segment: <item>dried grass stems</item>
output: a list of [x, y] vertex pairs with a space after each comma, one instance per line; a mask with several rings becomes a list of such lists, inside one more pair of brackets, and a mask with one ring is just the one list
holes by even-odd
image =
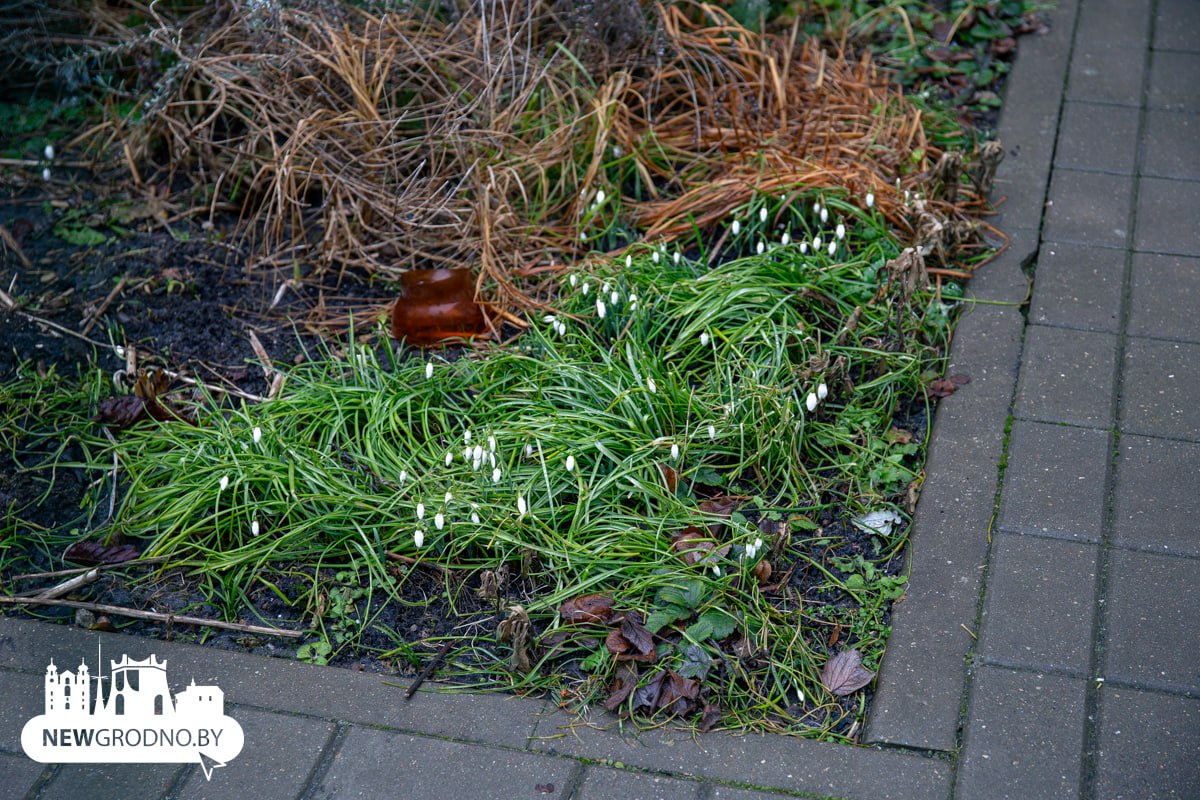
[[[613, 199], [620, 224], [651, 239], [670, 239], [714, 223], [762, 192], [784, 194], [804, 188], [838, 188], [860, 198], [870, 191], [894, 228], [941, 256], [977, 238], [971, 218], [982, 206], [977, 192], [933, 171], [944, 155], [926, 139], [919, 110], [890, 88], [868, 59], [853, 61], [792, 37], [750, 33], [719, 9], [704, 5], [655, 5], [638, 47], [625, 53], [620, 70], [609, 70], [592, 48], [566, 35], [552, 10], [537, 0], [481, 3], [451, 20], [367, 11], [329, 3], [268, 4], [268, 21], [214, 4], [176, 21], [155, 16], [157, 29], [141, 36], [173, 61], [120, 134], [140, 159], [165, 144], [171, 170], [192, 169], [213, 199], [238, 202], [268, 263], [311, 262], [322, 272], [352, 268], [392, 279], [415, 265], [477, 267], [481, 290], [498, 307], [531, 307], [527, 277], [538, 265], [579, 258], [601, 241], [580, 241], [590, 204], [600, 189]], [[585, 64], [571, 52], [575, 43], [597, 61]], [[905, 202], [905, 190], [927, 195], [919, 206]]]

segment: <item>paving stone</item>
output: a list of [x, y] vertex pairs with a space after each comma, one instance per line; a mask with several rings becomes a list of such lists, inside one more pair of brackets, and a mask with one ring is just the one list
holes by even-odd
[[1082, 243], [1121, 248], [1127, 245], [1132, 178], [1124, 176], [1056, 169], [1053, 175], [1046, 211], [1043, 237], [1046, 241]]
[[585, 774], [579, 790], [571, 800], [699, 800], [702, 788], [701, 784], [648, 773], [642, 773], [591, 766]]
[[1154, 51], [1151, 56], [1149, 89], [1146, 100], [1147, 108], [1156, 109], [1192, 111], [1200, 106], [1200, 53], [1191, 53], [1167, 51]]
[[243, 708], [227, 708], [226, 713], [238, 721], [246, 735], [242, 752], [224, 767], [215, 771], [211, 780], [206, 780], [202, 770], [196, 768], [179, 796], [180, 800], [242, 800], [246, 798], [269, 798], [300, 797], [336, 726], [327, 722], [264, 712]]
[[783, 800], [777, 795], [773, 794], [767, 795], [760, 791], [751, 790], [712, 785], [705, 800], [764, 800], [764, 798], [777, 798]]
[[1105, 431], [1018, 420], [1012, 426], [999, 522], [1001, 530], [1093, 542], [1100, 541], [1107, 495], [1105, 480], [1110, 450], [1110, 437]]
[[857, 747], [772, 735], [734, 735], [714, 731], [698, 739], [688, 730], [659, 729], [636, 732], [627, 725], [623, 734], [609, 718], [593, 717], [593, 725], [580, 725], [576, 718], [556, 710], [542, 715], [532, 746], [536, 751], [594, 760], [609, 759], [629, 767], [696, 778], [743, 783], [751, 776], [754, 783], [762, 787], [856, 800], [908, 800], [949, 796], [952, 771], [950, 762], [899, 751]]
[[969, 715], [955, 796], [956, 800], [1056, 800], [1078, 796], [1085, 722], [1085, 680], [984, 666], [978, 669], [972, 688]]
[[345, 737], [338, 752], [311, 793], [312, 800], [348, 800], [352, 798], [428, 798], [432, 800], [510, 800], [514, 798], [566, 798], [570, 790], [569, 782], [575, 765], [573, 761], [494, 748], [355, 727]]
[[970, 373], [973, 381], [939, 404], [926, 466], [927, 476], [910, 534], [910, 579], [904, 603], [894, 606], [891, 632], [866, 730], [865, 741], [948, 752], [957, 749], [958, 723], [966, 679], [964, 661], [973, 641], [967, 630], [975, 625], [998, 474], [997, 465], [1003, 452], [1004, 426], [1015, 384], [1023, 319], [1015, 309], [980, 305], [962, 318], [950, 352], [948, 373]]
[[1136, 253], [1133, 257], [1132, 283], [1130, 309], [1127, 331], [1132, 335], [1200, 342], [1200, 327], [1195, 323], [1200, 316], [1200, 259], [1186, 257]]
[[1142, 251], [1191, 255], [1200, 255], [1200, 216], [1197, 211], [1200, 207], [1200, 181], [1179, 181], [1156, 178], [1142, 178], [1139, 187], [1135, 243], [1137, 249]]
[[1155, 49], [1180, 50], [1196, 52], [1200, 50], [1200, 4], [1192, 0], [1159, 0], [1154, 37]]
[[1200, 560], [1148, 553], [1114, 550], [1111, 555], [1108, 582], [1108, 615], [1105, 676], [1149, 687], [1180, 691], [1200, 692], [1200, 660], [1196, 659], [1195, 644], [1200, 638], [1200, 574]]
[[1116, 333], [1120, 327], [1121, 300], [1126, 254], [1125, 250], [1064, 243], [1047, 242], [1038, 252], [1030, 313], [1030, 322]]
[[1110, 428], [1113, 420], [1113, 387], [1116, 367], [1117, 339], [1113, 334], [1031, 325], [1026, 330], [1016, 407], [1016, 415], [1025, 419], [1068, 423], [1091, 427]]
[[1109, 43], [1093, 39], [1079, 38], [1073, 52], [1066, 95], [1069, 100], [1116, 104], [1140, 107], [1142, 100], [1142, 87], [1146, 66], [1146, 54], [1143, 48]]
[[1131, 107], [1075, 102], [1066, 102], [1064, 107], [1055, 159], [1056, 166], [1084, 170], [1132, 174], [1135, 163], [1139, 117], [1139, 110]]
[[1200, 139], [1200, 114], [1174, 111], [1152, 111], [1147, 112], [1144, 139], [1144, 161], [1141, 174], [1180, 179], [1200, 180], [1200, 147], [1196, 146]]
[[1039, 231], [1034, 228], [1005, 228], [1005, 233], [1008, 238], [1008, 247], [1001, 254], [973, 273], [967, 287], [967, 296], [974, 300], [1002, 303], [1023, 303], [1029, 295], [1031, 279], [1025, 270], [1026, 264], [1032, 262], [1037, 253], [1039, 242]]
[[979, 653], [990, 661], [1039, 669], [1086, 673], [1091, 659], [1098, 548], [1094, 545], [997, 532], [993, 540], [981, 629]]
[[44, 666], [41, 674], [28, 674], [4, 671], [0, 671], [0, 697], [4, 698], [0, 705], [0, 752], [24, 756], [20, 741], [21, 731], [28, 720], [44, 712]]
[[1149, 0], [1089, 0], [1080, 7], [1076, 39], [1080, 41], [1089, 40], [1134, 47], [1144, 48], [1149, 40], [1151, 5]]
[[220, 685], [228, 703], [316, 717], [520, 748], [525, 746], [544, 701], [497, 694], [441, 694], [423, 690], [406, 702], [403, 688], [386, 684], [398, 681], [394, 675], [376, 675], [191, 645], [82, 630], [73, 627], [0, 617], [0, 642], [10, 635], [14, 647], [0, 646], [0, 669], [22, 669], [41, 676], [51, 655], [60, 663], [77, 663], [81, 657], [94, 660], [99, 640], [107, 657], [125, 653], [137, 660], [153, 654], [168, 661], [168, 681], [176, 689], [194, 677], [197, 683]]
[[1122, 435], [1117, 463], [1114, 496], [1113, 541], [1120, 546], [1200, 556], [1200, 494], [1197, 490], [1197, 477], [1200, 473], [1200, 444], [1130, 435]]
[[26, 757], [0, 754], [0, 800], [24, 800], [46, 768], [46, 765], [35, 762]]
[[1107, 687], [1100, 694], [1101, 720], [1098, 737], [1098, 761], [1095, 800], [1194, 800], [1200, 783], [1200, 716], [1200, 700], [1131, 689]]
[[1123, 432], [1196, 441], [1200, 439], [1200, 405], [1196, 401], [1196, 387], [1200, 385], [1200, 344], [1174, 342], [1131, 337], [1126, 342], [1125, 364], [1120, 409], [1120, 427]]
[[166, 795], [176, 777], [186, 767], [170, 764], [66, 764], [61, 766], [56, 775], [38, 796], [39, 800], [122, 800], [158, 800]]

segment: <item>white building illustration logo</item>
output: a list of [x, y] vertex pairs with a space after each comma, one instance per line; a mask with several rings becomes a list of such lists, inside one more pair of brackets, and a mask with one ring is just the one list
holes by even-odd
[[224, 694], [218, 686], [197, 686], [194, 681], [174, 698], [168, 687], [165, 661], [159, 662], [154, 654], [140, 662], [123, 655], [120, 661], [110, 661], [109, 676], [91, 676], [84, 660], [75, 671], [59, 671], [52, 658], [45, 673], [45, 713], [29, 720], [22, 729], [21, 742], [26, 755], [40, 763], [199, 763], [208, 780], [214, 768], [223, 766], [239, 754], [245, 741], [240, 723], [224, 714]]

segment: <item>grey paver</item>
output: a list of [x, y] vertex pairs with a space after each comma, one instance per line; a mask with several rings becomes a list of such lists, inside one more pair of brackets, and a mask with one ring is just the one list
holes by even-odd
[[326, 722], [239, 708], [227, 708], [226, 713], [238, 721], [245, 735], [243, 750], [236, 758], [214, 772], [211, 781], [206, 779], [201, 769], [194, 770], [183, 790], [178, 796], [181, 800], [241, 800], [245, 798], [287, 798], [300, 796], [336, 726]]
[[773, 794], [769, 794], [759, 791], [721, 786], [713, 785], [709, 790], [706, 800], [762, 800], [765, 798], [772, 798], [775, 800], [779, 800], [779, 795]]
[[1026, 331], [1015, 413], [1021, 418], [1106, 428], [1112, 425], [1114, 400], [1113, 391], [1116, 365], [1117, 337], [1107, 333], [1031, 325]]
[[580, 788], [572, 800], [699, 800], [702, 784], [648, 773], [642, 773], [625, 770], [592, 766], [587, 769]]
[[516, 798], [566, 798], [570, 790], [569, 781], [576, 764], [568, 760], [356, 727], [347, 733], [338, 752], [310, 795], [315, 800], [373, 799], [388, 797], [470, 798], [474, 800], [512, 800]]
[[1200, 444], [1128, 435], [1121, 437], [1116, 469], [1114, 497], [1113, 542], [1119, 545], [1200, 556], [1200, 492], [1197, 478], [1200, 474]]
[[988, 660], [1034, 668], [1085, 673], [1091, 659], [1098, 548], [1094, 545], [997, 532], [993, 541], [978, 651]]
[[79, 800], [85, 798], [96, 800], [157, 800], [165, 796], [177, 776], [186, 767], [164, 764], [67, 764], [60, 767], [56, 775], [38, 796], [40, 800]]
[[1017, 420], [1013, 425], [1009, 444], [1008, 465], [1001, 497], [1000, 527], [1004, 530], [1095, 542], [1101, 538], [1107, 493], [1105, 480], [1110, 448], [1110, 436], [1104, 431]]
[[0, 705], [0, 753], [23, 755], [20, 739], [22, 728], [28, 720], [44, 712], [44, 682], [41, 674], [24, 674], [4, 671], [0, 671], [0, 697], [4, 698]]
[[1108, 584], [1108, 620], [1105, 676], [1145, 686], [1196, 692], [1200, 691], [1200, 660], [1196, 659], [1195, 642], [1200, 639], [1200, 579], [1200, 560], [1148, 553], [1114, 550], [1111, 556]]
[[983, 666], [978, 669], [972, 689], [964, 751], [955, 792], [956, 800], [1055, 800], [1078, 796], [1085, 722], [1085, 680], [1075, 678]]
[[1200, 147], [1196, 146], [1200, 139], [1200, 114], [1172, 111], [1150, 111], [1146, 114], [1145, 151], [1142, 175], [1195, 180], [1200, 179]]
[[1154, 40], [1155, 47], [1159, 49], [1193, 51], [1200, 51], [1200, 5], [1192, 0], [1159, 0], [1158, 4]]
[[1128, 214], [1131, 202], [1132, 177], [1056, 169], [1052, 179], [1045, 217], [1044, 237], [1046, 241], [1083, 243], [1114, 247], [1126, 246], [1129, 230]]
[[1126, 255], [1124, 250], [1065, 243], [1046, 243], [1038, 253], [1029, 321], [1045, 324], [1117, 333], [1120, 326], [1121, 297]]
[[647, 769], [690, 777], [742, 783], [749, 781], [763, 787], [859, 800], [872, 800], [946, 797], [950, 791], [951, 763], [903, 752], [847, 747], [824, 742], [769, 735], [736, 735], [714, 732], [697, 739], [690, 731], [667, 729], [637, 732], [627, 725], [623, 735], [609, 719], [593, 719], [591, 726], [579, 725], [579, 720], [555, 710], [543, 716], [532, 744], [534, 750], [590, 759], [609, 759], [634, 768]]
[[1150, 68], [1150, 83], [1146, 101], [1149, 108], [1173, 110], [1194, 110], [1200, 106], [1200, 53], [1165, 51], [1156, 51], [1152, 53]]
[[1200, 760], [1196, 756], [1200, 751], [1200, 700], [1123, 688], [1107, 687], [1101, 693], [1098, 765], [1095, 800], [1190, 800], [1196, 797], [1200, 781]]
[[1002, 421], [1006, 418], [1014, 389], [1023, 321], [1016, 309], [982, 305], [961, 318], [951, 353], [947, 372], [971, 374], [972, 381], [939, 405], [926, 467], [928, 475], [912, 526], [910, 580], [905, 600], [893, 608], [892, 629], [867, 727], [866, 741], [945, 751], [956, 749], [958, 720], [965, 687], [964, 659], [973, 642], [968, 629], [974, 626], [996, 488], [1004, 438]]
[[1200, 325], [1196, 324], [1200, 316], [1200, 259], [1188, 257], [1138, 253], [1133, 256], [1131, 296], [1127, 332], [1132, 335], [1200, 342]]
[[1200, 441], [1200, 403], [1196, 402], [1196, 387], [1200, 385], [1200, 344], [1175, 342], [1131, 337], [1126, 343], [1125, 362], [1120, 410], [1120, 426], [1123, 432]]
[[1131, 174], [1135, 163], [1139, 116], [1138, 108], [1079, 102], [1068, 102], [1064, 106], [1055, 161], [1056, 166], [1074, 169]]
[[1091, 40], [1133, 47], [1142, 48], [1148, 43], [1151, 14], [1151, 3], [1147, 0], [1091, 0], [1081, 5], [1076, 37], [1081, 40]]
[[1143, 77], [1146, 69], [1146, 53], [1144, 49], [1125, 45], [1116, 45], [1084, 37], [1077, 40], [1072, 57], [1067, 94], [1070, 100], [1119, 104], [1137, 107], [1141, 105]]
[[23, 756], [0, 754], [0, 800], [23, 800], [46, 769], [46, 765], [35, 762]]
[[1009, 244], [1004, 252], [973, 273], [966, 290], [970, 299], [1004, 303], [1023, 303], [1030, 293], [1030, 278], [1025, 269], [1027, 262], [1032, 262], [1038, 249], [1039, 232], [1032, 228], [1005, 229]]
[[1200, 181], [1180, 181], [1146, 177], [1140, 180], [1137, 208], [1135, 246], [1140, 251], [1194, 255], [1200, 255], [1200, 190]]

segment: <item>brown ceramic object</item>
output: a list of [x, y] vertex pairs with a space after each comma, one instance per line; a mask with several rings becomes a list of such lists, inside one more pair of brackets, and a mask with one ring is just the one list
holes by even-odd
[[453, 338], [466, 338], [482, 334], [487, 329], [481, 306], [475, 302], [475, 280], [470, 270], [462, 268], [453, 269], [409, 270], [401, 277], [402, 293], [393, 306], [392, 315], [392, 336], [415, 345], [431, 345]]

